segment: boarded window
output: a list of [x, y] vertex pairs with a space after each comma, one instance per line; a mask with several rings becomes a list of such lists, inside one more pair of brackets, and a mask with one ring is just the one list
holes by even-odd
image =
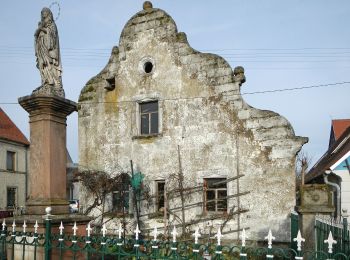
[[204, 209], [205, 211], [214, 212], [223, 212], [227, 211], [227, 182], [225, 178], [211, 178], [209, 179], [204, 179]]
[[158, 133], [158, 101], [154, 101], [154, 102], [141, 103], [139, 104], [140, 108], [140, 131], [141, 135], [145, 135], [156, 134]]
[[16, 153], [11, 151], [7, 151], [6, 168], [9, 171], [15, 171], [15, 157]]
[[10, 208], [14, 208], [16, 206], [17, 202], [17, 188], [15, 187], [7, 187], [7, 207]]

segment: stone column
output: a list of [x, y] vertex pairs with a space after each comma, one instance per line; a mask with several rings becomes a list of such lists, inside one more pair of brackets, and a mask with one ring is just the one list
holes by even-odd
[[301, 200], [301, 204], [297, 211], [301, 214], [301, 229], [302, 235], [305, 240], [304, 250], [315, 250], [315, 221], [316, 215], [323, 215], [330, 216], [334, 213], [335, 209], [332, 203], [332, 195], [328, 185], [324, 184], [311, 184], [307, 185], [302, 185], [300, 192]]
[[61, 97], [50, 95], [34, 95], [26, 96], [19, 98], [20, 105], [29, 113], [30, 133], [30, 152], [28, 184], [29, 188], [26, 206], [26, 214], [42, 215], [47, 206], [52, 207], [52, 214], [65, 214], [69, 212], [68, 202], [66, 199], [66, 161], [67, 156], [66, 151], [66, 120], [68, 115], [77, 110], [77, 106], [75, 102], [69, 100]]

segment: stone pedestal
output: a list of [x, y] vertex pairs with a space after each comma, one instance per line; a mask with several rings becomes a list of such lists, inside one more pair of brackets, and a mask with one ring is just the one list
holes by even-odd
[[311, 185], [303, 185], [300, 190], [301, 194], [301, 204], [297, 211], [301, 214], [301, 229], [303, 238], [305, 238], [305, 243], [304, 250], [314, 250], [315, 244], [315, 219], [316, 215], [327, 215], [331, 216], [334, 212], [335, 208], [332, 204], [332, 195], [327, 184], [313, 184]]
[[56, 96], [50, 96], [32, 95], [19, 98], [20, 105], [29, 113], [30, 133], [30, 154], [29, 165], [28, 188], [28, 198], [26, 204], [26, 214], [41, 215], [49, 205], [52, 209], [52, 214], [65, 214], [69, 212], [69, 204], [66, 198], [66, 119], [68, 115], [77, 110], [77, 106], [75, 102]]

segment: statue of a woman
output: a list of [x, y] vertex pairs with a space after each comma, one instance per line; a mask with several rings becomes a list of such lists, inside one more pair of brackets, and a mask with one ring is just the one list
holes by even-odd
[[56, 25], [54, 21], [52, 13], [50, 9], [45, 7], [41, 12], [41, 20], [38, 24], [38, 27], [34, 35], [35, 37], [35, 51], [37, 66], [40, 72], [41, 76], [41, 86], [32, 92], [32, 93], [55, 95], [59, 96], [64, 97], [64, 91], [62, 85], [62, 77], [61, 79], [62, 70], [60, 54], [58, 33]]

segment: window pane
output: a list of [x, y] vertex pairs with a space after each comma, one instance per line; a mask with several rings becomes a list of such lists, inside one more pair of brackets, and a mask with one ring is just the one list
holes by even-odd
[[141, 115], [141, 134], [149, 134], [149, 114], [143, 114], [145, 115]]
[[140, 112], [143, 113], [157, 112], [158, 110], [158, 101], [154, 101], [156, 102], [141, 103], [140, 106]]
[[7, 207], [8, 207], [12, 208], [16, 206], [16, 188], [7, 188]]
[[215, 211], [215, 191], [213, 190], [208, 190], [206, 193], [206, 200], [207, 198], [206, 205], [206, 209], [209, 211]]
[[218, 194], [217, 209], [219, 211], [226, 211], [227, 209], [227, 191], [225, 190], [218, 190]]
[[114, 211], [122, 214], [125, 207], [125, 211], [124, 213], [128, 214], [129, 204], [129, 191], [125, 191], [123, 192], [115, 192], [114, 191], [112, 200], [113, 208]]
[[165, 183], [163, 182], [157, 182], [157, 196], [158, 194], [157, 203], [157, 209], [160, 210], [163, 208], [164, 208], [164, 195]]
[[6, 162], [7, 170], [12, 171], [16, 170], [15, 169], [15, 153], [10, 151], [7, 151], [7, 160]]
[[152, 113], [151, 116], [151, 131], [152, 135], [154, 133], [158, 133], [158, 113]]

